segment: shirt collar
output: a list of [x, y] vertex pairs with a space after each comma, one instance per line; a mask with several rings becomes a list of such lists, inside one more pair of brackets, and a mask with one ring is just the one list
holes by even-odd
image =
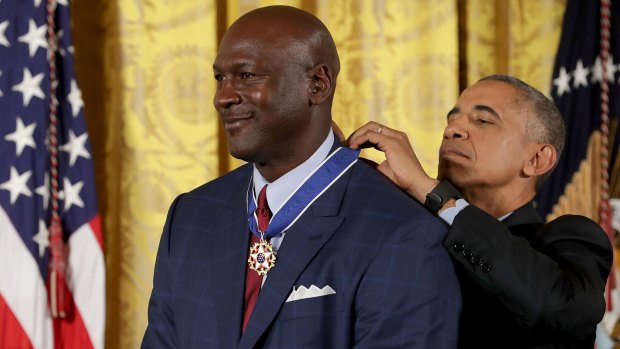
[[292, 170], [283, 175], [272, 183], [269, 183], [259, 172], [255, 165], [253, 171], [254, 193], [255, 197], [265, 185], [269, 184], [269, 189], [267, 192], [267, 201], [270, 209], [274, 215], [278, 212], [295, 189], [299, 187], [302, 183], [320, 164], [328, 155], [334, 143], [335, 138], [332, 130], [330, 129], [329, 133], [324, 141], [315, 152], [304, 162]]

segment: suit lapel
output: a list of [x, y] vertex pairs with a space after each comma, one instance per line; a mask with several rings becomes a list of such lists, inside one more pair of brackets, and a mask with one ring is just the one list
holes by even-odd
[[342, 222], [343, 218], [338, 216], [338, 214], [351, 171], [348, 171], [319, 198], [313, 204], [287, 232], [278, 253], [276, 265], [270, 272], [261, 290], [254, 309], [245, 331], [242, 336], [239, 348], [253, 348], [270, 326], [292, 290], [295, 282], [311, 260], [332, 236]]
[[213, 302], [215, 307], [216, 323], [216, 336], [218, 340], [219, 347], [231, 348], [236, 346], [240, 340], [242, 319], [246, 263], [249, 244], [250, 232], [247, 222], [246, 209], [246, 194], [247, 186], [250, 180], [250, 173], [231, 184], [232, 191], [226, 206], [217, 211], [220, 215], [217, 219], [226, 229], [220, 232], [214, 239], [212, 246], [213, 269], [212, 286], [216, 291]]

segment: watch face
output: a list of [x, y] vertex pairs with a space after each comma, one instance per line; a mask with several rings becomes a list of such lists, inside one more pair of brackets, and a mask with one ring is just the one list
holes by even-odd
[[445, 203], [448, 199], [453, 198], [460, 198], [461, 196], [460, 192], [455, 188], [447, 181], [442, 181], [429, 193], [427, 194], [426, 199], [424, 206], [436, 214], [439, 210]]
[[432, 211], [435, 212], [441, 207], [442, 203], [442, 198], [436, 193], [432, 192], [427, 195], [425, 204], [424, 205]]

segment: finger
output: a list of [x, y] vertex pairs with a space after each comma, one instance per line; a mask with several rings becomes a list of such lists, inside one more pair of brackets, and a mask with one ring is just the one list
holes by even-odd
[[366, 148], [375, 147], [375, 143], [371, 142], [371, 135], [376, 134], [376, 132], [367, 130], [363, 133], [358, 133], [351, 136], [347, 142], [349, 147], [355, 149], [359, 148], [362, 149]]
[[372, 130], [376, 131], [380, 126], [379, 124], [373, 121], [370, 121], [353, 132], [348, 138], [346, 142], [348, 145], [350, 140], [356, 137], [369, 131], [370, 130]]
[[373, 148], [384, 153], [388, 151], [399, 151], [402, 146], [401, 141], [397, 138], [391, 137], [384, 134], [373, 131], [366, 131], [366, 133], [357, 135], [354, 139], [351, 139], [351, 143], [348, 146], [354, 149], [358, 149]]
[[380, 147], [380, 143], [391, 142], [398, 140], [392, 138], [389, 134], [389, 130], [387, 134], [383, 131], [381, 133], [376, 129], [372, 129], [366, 128], [363, 130], [361, 129], [356, 133], [351, 136], [348, 141], [348, 146], [354, 149], [358, 148], [366, 148], [373, 147], [383, 151], [383, 149], [379, 149], [378, 146]]
[[392, 182], [396, 184], [396, 180], [394, 172], [387, 161], [383, 161], [380, 165], [376, 167], [377, 170], [388, 179]]
[[380, 124], [377, 123], [376, 126], [378, 126], [374, 129], [370, 129], [373, 131], [380, 134], [385, 135], [389, 137], [395, 137], [400, 136], [401, 132], [384, 125]]

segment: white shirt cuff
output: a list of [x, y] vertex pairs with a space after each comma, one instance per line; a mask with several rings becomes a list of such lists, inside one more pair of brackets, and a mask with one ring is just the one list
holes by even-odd
[[457, 214], [461, 212], [464, 208], [468, 206], [469, 204], [466, 200], [462, 199], [457, 199], [455, 203], [455, 207], [450, 207], [439, 213], [439, 217], [441, 218], [450, 225], [452, 225], [455, 218]]

